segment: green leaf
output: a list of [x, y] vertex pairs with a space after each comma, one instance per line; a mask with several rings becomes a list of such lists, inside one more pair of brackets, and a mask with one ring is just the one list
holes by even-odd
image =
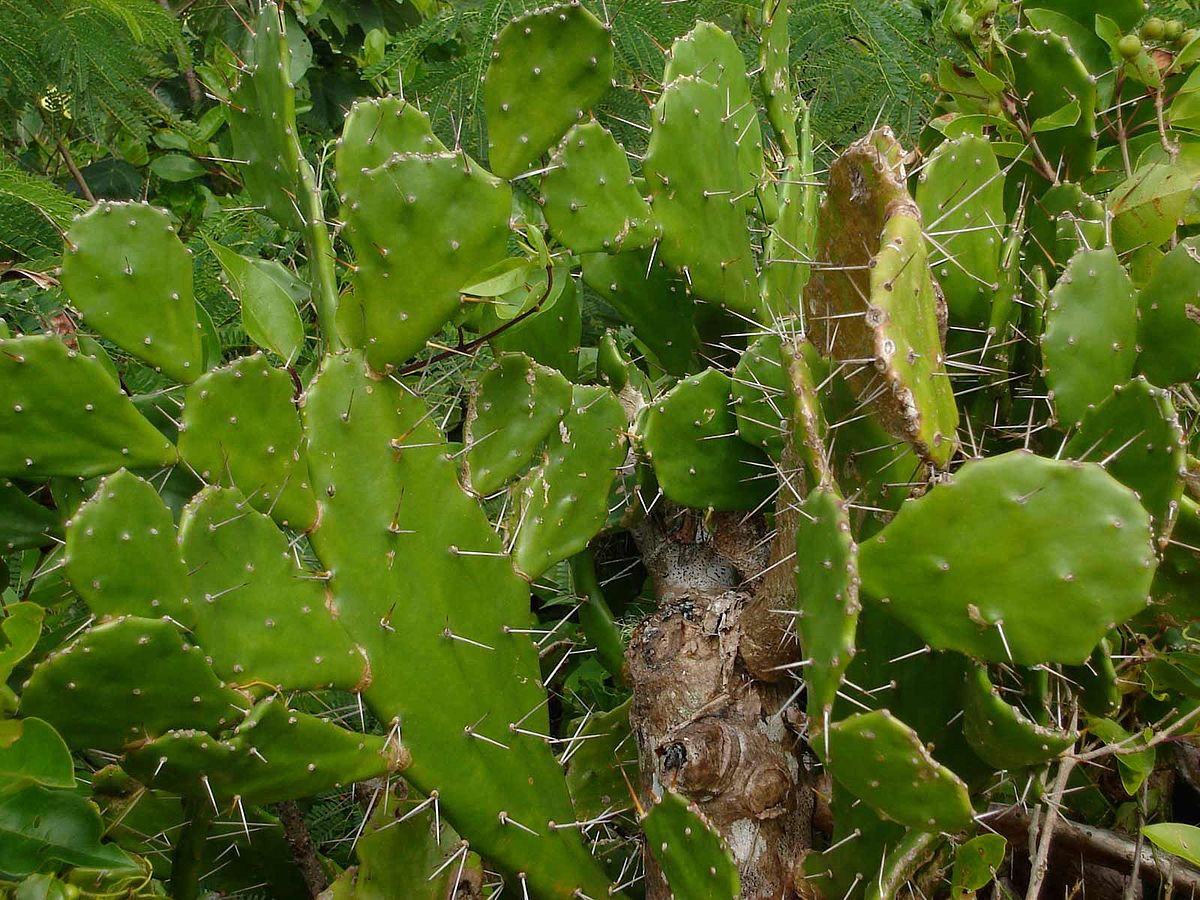
[[[1155, 762], [1156, 752], [1154, 746], [1137, 752], [1115, 754], [1119, 773], [1123, 787], [1130, 796], [1134, 796], [1153, 770]], [[1088, 719], [1088, 728], [1096, 736], [1110, 744], [1122, 744], [1126, 747], [1136, 746], [1138, 742], [1130, 740], [1133, 736], [1112, 719]]]
[[39, 870], [48, 862], [108, 869], [135, 869], [137, 864], [116, 845], [101, 843], [103, 826], [97, 809], [82, 797], [70, 791], [54, 790], [24, 780], [0, 789], [0, 872], [10, 877], [21, 878]]
[[168, 153], [153, 160], [149, 167], [151, 172], [167, 182], [184, 182], [202, 176], [207, 172], [204, 166], [192, 157], [178, 153]]
[[1155, 846], [1192, 864], [1200, 865], [1200, 828], [1180, 823], [1161, 823], [1142, 827], [1142, 832]]
[[75, 784], [73, 764], [70, 753], [65, 743], [51, 725], [37, 718], [0, 720], [0, 787], [18, 780], [29, 780], [48, 787], [73, 788]]
[[1075, 125], [1079, 120], [1081, 112], [1078, 100], [1072, 100], [1053, 112], [1034, 121], [1030, 130], [1035, 133], [1050, 131]]
[[230, 290], [241, 302], [243, 325], [248, 336], [258, 345], [273, 352], [290, 364], [298, 357], [304, 343], [305, 331], [296, 303], [308, 292], [293, 274], [278, 262], [245, 257], [215, 242], [207, 241], [228, 279]]
[[952, 890], [954, 898], [964, 898], [983, 888], [992, 881], [998, 867], [1002, 864], [1007, 844], [1006, 838], [998, 834], [982, 834], [961, 845], [956, 852], [952, 873]]
[[477, 297], [494, 297], [502, 295], [526, 285], [530, 272], [534, 267], [528, 260], [521, 258], [508, 258], [486, 267], [471, 278], [468, 284], [461, 289], [461, 293]]
[[8, 605], [5, 617], [0, 618], [0, 665], [0, 684], [7, 680], [15, 666], [32, 651], [40, 634], [44, 611], [42, 607], [31, 601]]

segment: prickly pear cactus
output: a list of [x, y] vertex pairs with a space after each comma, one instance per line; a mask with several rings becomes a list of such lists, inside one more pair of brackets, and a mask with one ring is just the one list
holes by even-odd
[[[266, 211], [296, 257], [257, 260], [151, 204], [99, 202], [65, 230], [60, 278], [46, 277], [39, 308], [61, 307], [61, 317], [5, 316], [0, 344], [0, 892], [17, 896], [174, 896], [472, 897], [817, 898], [971, 895], [997, 876], [1030, 897], [1069, 875], [1093, 893], [1106, 882], [1065, 858], [1133, 860], [1140, 840], [1123, 832], [1188, 814], [1171, 787], [1195, 778], [1200, 547], [1200, 258], [1197, 254], [1197, 37], [1130, 4], [949, 0], [936, 15], [963, 55], [929, 74], [937, 112], [913, 148], [882, 126], [844, 148], [821, 148], [792, 72], [788, 2], [765, 0], [758, 17], [687, 24], [652, 78], [621, 85], [610, 16], [629, 15], [622, 4], [573, 0], [500, 21], [478, 90], [487, 114], [486, 158], [475, 159], [410, 96], [364, 97], [348, 109], [329, 167], [298, 116], [291, 11], [266, 3], [235, 54], [243, 64], [224, 92], [245, 205]], [[213, 327], [200, 285], [233, 257], [287, 276], [286, 342]], [[1194, 889], [1200, 874], [1143, 853], [1142, 873]], [[251, 284], [237, 282], [244, 322], [255, 322]]]

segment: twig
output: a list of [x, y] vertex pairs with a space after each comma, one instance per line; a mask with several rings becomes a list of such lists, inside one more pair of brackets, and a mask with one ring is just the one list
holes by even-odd
[[315, 898], [327, 888], [329, 883], [326, 873], [319, 860], [302, 812], [293, 800], [274, 804], [274, 811], [279, 816], [284, 834], [292, 853], [292, 857], [308, 888], [311, 896]]
[[1047, 800], [1045, 814], [1037, 835], [1038, 839], [1036, 849], [1032, 858], [1031, 874], [1025, 900], [1038, 900], [1042, 883], [1046, 875], [1051, 844], [1056, 826], [1058, 822], [1063, 798], [1070, 774], [1076, 764], [1072, 757], [1065, 757], [1061, 760], [1052, 791]]
[[62, 140], [58, 139], [56, 143], [58, 151], [63, 158], [66, 165], [70, 173], [86, 199], [91, 203], [96, 203], [96, 198], [86, 181], [81, 171], [76, 164], [69, 150]]
[[[1184, 892], [1185, 896], [1200, 897], [1200, 871], [1177, 858], [1163, 853], [1159, 859], [1152, 847], [1143, 847], [1139, 859], [1134, 841], [1116, 833], [1062, 819], [1055, 829], [1052, 851], [1056, 855], [1116, 871], [1125, 871], [1137, 860], [1140, 864], [1140, 876], [1153, 878], [1158, 882]], [[1031, 813], [1017, 806], [995, 805], [979, 818], [988, 826], [1004, 836], [1016, 847], [1025, 845], [1028, 839], [1028, 825]]]
[[553, 266], [546, 266], [547, 282], [546, 288], [536, 304], [504, 324], [482, 336], [458, 347], [441, 352], [428, 359], [416, 361], [397, 370], [395, 374], [399, 376], [411, 374], [431, 364], [453, 356], [465, 355], [497, 336], [503, 333], [539, 311], [550, 295], [554, 285]]

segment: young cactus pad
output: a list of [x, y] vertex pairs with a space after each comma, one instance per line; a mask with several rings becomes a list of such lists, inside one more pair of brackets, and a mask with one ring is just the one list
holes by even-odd
[[[890, 525], [860, 548], [860, 570], [865, 591], [937, 649], [952, 649], [990, 661], [1036, 665], [1047, 661], [1081, 663], [1104, 634], [1145, 607], [1156, 563], [1149, 516], [1133, 494], [1096, 464], [1051, 460], [1020, 451], [965, 464], [950, 480], [904, 506]], [[1012, 565], [1012, 555], [1019, 546], [1022, 564]]]
[[532, 12], [511, 21], [498, 35], [485, 77], [484, 98], [488, 121], [490, 165], [498, 175], [509, 179], [526, 171], [540, 155], [556, 143], [608, 91], [613, 77], [614, 51], [608, 28], [576, 0]]
[[67, 250], [63, 258], [62, 281], [73, 303], [90, 326], [126, 350], [178, 381], [191, 382], [203, 373], [201, 338], [193, 296], [192, 258], [165, 212], [141, 203], [104, 203], [77, 217], [66, 236]]

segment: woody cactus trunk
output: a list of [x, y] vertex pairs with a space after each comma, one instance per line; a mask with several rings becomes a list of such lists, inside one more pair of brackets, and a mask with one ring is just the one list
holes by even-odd
[[[0, 341], [0, 530], [24, 586], [5, 611], [0, 766], [0, 873], [9, 881], [109, 895], [190, 897], [265, 883], [276, 896], [757, 898], [970, 895], [993, 880], [1032, 899], [1066, 883], [1103, 897], [1154, 884], [1200, 887], [1196, 850], [1172, 800], [1195, 786], [1198, 506], [1195, 420], [1200, 338], [1195, 34], [1140, 25], [1141, 5], [952, 0], [944, 16], [963, 53], [931, 76], [939, 112], [915, 149], [879, 128], [818, 166], [805, 103], [790, 80], [788, 3], [772, 0], [738, 29], [759, 47], [753, 71], [731, 33], [704, 21], [672, 46], [652, 97], [645, 153], [628, 152], [604, 125], [615, 52], [602, 4], [565, 3], [525, 13], [500, 28], [482, 84], [489, 134], [487, 165], [439, 139], [418, 104], [391, 95], [354, 104], [326, 172], [298, 131], [282, 10], [265, 4], [227, 110], [246, 190], [263, 211], [303, 240], [309, 306], [296, 307], [296, 272], [211, 245], [261, 352], [229, 360], [193, 291], [193, 257], [167, 213], [143, 204], [100, 202], [66, 233], [60, 280], [81, 326], [73, 335], [7, 330]], [[360, 799], [350, 865], [325, 860], [295, 802], [337, 795]], [[158, 373], [162, 389], [133, 396], [109, 353]], [[583, 311], [599, 310], [618, 327], [584, 339]], [[467, 379], [466, 411], [440, 384]], [[75, 629], [52, 628], [65, 610], [83, 611]]]

